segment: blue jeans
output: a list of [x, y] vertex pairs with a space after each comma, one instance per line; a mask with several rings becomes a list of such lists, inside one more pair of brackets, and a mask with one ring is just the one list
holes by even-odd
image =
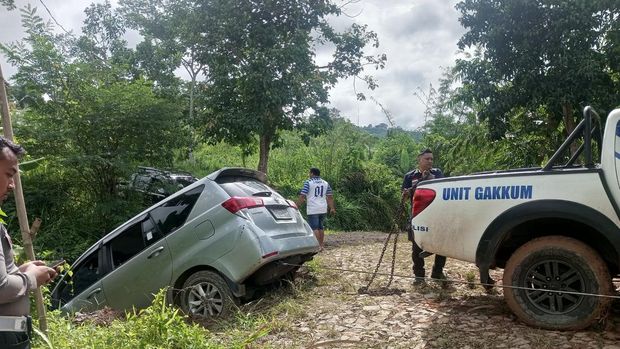
[[313, 214], [307, 216], [308, 220], [308, 222], [312, 230], [324, 230], [324, 221], [326, 214]]

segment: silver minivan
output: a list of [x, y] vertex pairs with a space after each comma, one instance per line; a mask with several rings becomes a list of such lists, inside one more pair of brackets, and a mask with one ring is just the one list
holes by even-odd
[[239, 299], [251, 297], [254, 291], [294, 274], [301, 264], [311, 259], [319, 250], [318, 242], [293, 201], [286, 199], [266, 184], [266, 176], [258, 171], [241, 168], [226, 168], [215, 172], [185, 188], [142, 212], [101, 239], [76, 260], [71, 269], [73, 274], [64, 274], [52, 293], [52, 305], [66, 312], [87, 311], [107, 306], [118, 310], [150, 306], [154, 294], [168, 286], [168, 299], [191, 315], [210, 318], [227, 314]]

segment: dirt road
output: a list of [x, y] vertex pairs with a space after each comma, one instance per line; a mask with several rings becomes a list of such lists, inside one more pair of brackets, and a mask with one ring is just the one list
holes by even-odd
[[[615, 302], [609, 317], [591, 330], [576, 332], [558, 332], [531, 328], [519, 323], [504, 303], [500, 289], [493, 294], [486, 294], [482, 288], [464, 283], [452, 284], [447, 290], [433, 283], [423, 287], [413, 287], [410, 278], [395, 278], [392, 286], [404, 292], [399, 294], [377, 296], [361, 295], [356, 291], [367, 282], [369, 275], [338, 270], [345, 269], [372, 271], [382, 247], [386, 235], [381, 233], [356, 232], [334, 234], [327, 237], [326, 249], [301, 271], [293, 290], [294, 296], [284, 302], [288, 303], [277, 316], [278, 325], [256, 343], [260, 346], [279, 348], [535, 348], [620, 348], [620, 302]], [[466, 281], [479, 278], [473, 265], [449, 259], [445, 271], [450, 279]], [[397, 252], [396, 275], [411, 276], [410, 243], [402, 235]], [[377, 277], [376, 286], [384, 285], [387, 277]], [[493, 279], [501, 280], [501, 270], [492, 272]], [[387, 261], [380, 271], [386, 272], [390, 269]], [[433, 258], [429, 257], [426, 262], [432, 265]], [[391, 254], [389, 249], [386, 255], [388, 262]], [[427, 273], [431, 266], [427, 264]]]

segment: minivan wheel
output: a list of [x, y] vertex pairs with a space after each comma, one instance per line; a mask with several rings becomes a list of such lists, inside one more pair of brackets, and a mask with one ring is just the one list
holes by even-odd
[[525, 289], [504, 288], [504, 297], [511, 310], [524, 322], [532, 326], [555, 330], [579, 330], [591, 325], [604, 314], [610, 303], [609, 298], [584, 295], [593, 294], [610, 295], [612, 283], [608, 268], [596, 251], [578, 240], [562, 236], [548, 236], [535, 239], [518, 248], [508, 261], [504, 271], [503, 284], [521, 287]]
[[186, 314], [207, 319], [213, 319], [219, 317], [224, 317], [230, 314], [234, 308], [236, 301], [228, 286], [221, 276], [214, 272], [210, 271], [198, 271], [190, 276], [185, 282], [181, 294], [180, 304], [181, 308]]

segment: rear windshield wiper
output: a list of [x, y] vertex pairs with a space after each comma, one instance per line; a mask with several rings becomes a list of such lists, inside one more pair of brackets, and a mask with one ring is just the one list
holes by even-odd
[[269, 197], [273, 194], [272, 193], [271, 191], [260, 191], [262, 192], [257, 192], [252, 194], [252, 196], [265, 197]]

